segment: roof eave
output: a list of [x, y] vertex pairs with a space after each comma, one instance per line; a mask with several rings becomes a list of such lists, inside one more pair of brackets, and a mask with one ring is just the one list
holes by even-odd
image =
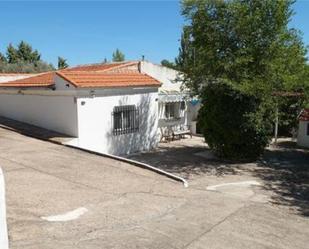
[[78, 84], [76, 87], [82, 89], [87, 89], [98, 88], [102, 89], [103, 88], [107, 89], [120, 88], [141, 88], [139, 87], [146, 88], [158, 88], [162, 85], [160, 84], [154, 84], [148, 85], [150, 84], [140, 85], [132, 85], [116, 86], [90, 86]]

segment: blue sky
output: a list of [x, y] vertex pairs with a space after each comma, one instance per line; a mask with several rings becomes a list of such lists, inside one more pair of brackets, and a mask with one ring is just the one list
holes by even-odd
[[[110, 1], [80, 2], [69, 1], [65, 2], [57, 1], [36, 1], [32, 2], [26, 1], [17, 2], [13, 1], [0, 1], [0, 51], [4, 53], [6, 46], [10, 43], [17, 44], [20, 40], [24, 40], [40, 51], [44, 60], [56, 64], [57, 56], [67, 58], [70, 65], [100, 62], [105, 58], [110, 59], [113, 51], [118, 48], [125, 53], [127, 59], [139, 59], [143, 55], [149, 60], [159, 63], [164, 58], [172, 60], [178, 53], [179, 39], [182, 26], [184, 21], [180, 14], [180, 5], [178, 1]], [[292, 19], [291, 26], [302, 30], [305, 44], [309, 46], [309, 1], [297, 1], [294, 7], [296, 14]]]

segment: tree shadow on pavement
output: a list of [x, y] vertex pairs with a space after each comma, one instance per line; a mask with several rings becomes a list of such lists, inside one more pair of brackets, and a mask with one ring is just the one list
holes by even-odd
[[304, 216], [309, 216], [309, 151], [303, 149], [297, 148], [296, 143], [290, 142], [282, 142], [276, 147], [269, 147], [265, 152], [262, 158], [258, 163], [258, 167], [253, 171], [254, 175], [260, 178], [264, 181], [264, 188], [273, 192], [274, 194], [271, 199], [272, 203], [291, 207]]
[[[175, 142], [171, 142], [170, 146], [160, 145], [159, 148], [152, 151], [128, 156], [129, 158], [152, 165], [166, 171], [183, 177], [189, 179], [194, 176], [206, 174], [211, 175], [216, 175], [218, 176], [228, 174], [237, 174], [236, 163], [233, 168], [230, 163], [222, 163], [222, 161], [215, 158], [213, 158], [211, 151], [203, 145], [204, 144], [192, 146], [189, 141], [188, 144], [185, 143], [180, 146], [177, 146], [177, 141]], [[175, 147], [172, 143], [176, 143]]]
[[226, 162], [220, 159], [210, 158], [199, 156], [202, 154], [207, 155], [211, 155], [210, 150], [201, 142], [193, 147], [189, 139], [179, 146], [178, 142], [173, 142], [166, 146], [161, 144], [158, 149], [148, 152], [129, 156], [129, 158], [146, 163], [180, 176], [190, 180], [196, 176], [209, 175], [223, 176], [224, 175], [236, 175], [247, 174], [259, 178], [263, 183], [264, 189], [270, 192], [271, 197], [270, 201], [274, 204], [287, 206], [294, 209], [304, 216], [309, 216], [309, 151], [297, 147], [295, 142], [286, 141], [281, 143], [276, 147], [271, 146], [267, 148], [260, 160], [252, 163], [236, 163]]

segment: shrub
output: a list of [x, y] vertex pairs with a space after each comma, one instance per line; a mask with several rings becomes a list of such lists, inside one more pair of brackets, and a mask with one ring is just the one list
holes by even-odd
[[272, 122], [273, 120], [271, 102], [260, 99], [252, 95], [244, 93], [225, 83], [209, 84], [201, 95], [202, 101], [202, 107], [199, 113], [199, 120], [206, 141], [212, 150], [220, 157], [235, 160], [250, 160], [255, 159], [263, 153], [264, 149], [270, 141], [272, 132]]

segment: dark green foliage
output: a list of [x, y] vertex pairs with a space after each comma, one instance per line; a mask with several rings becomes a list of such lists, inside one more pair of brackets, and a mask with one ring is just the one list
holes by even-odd
[[58, 57], [58, 69], [64, 69], [68, 67], [69, 67], [69, 66], [66, 59], [62, 58], [63, 57]]
[[3, 62], [1, 63], [6, 63], [7, 61], [6, 57], [1, 53], [0, 54], [0, 63]]
[[172, 69], [177, 69], [177, 67], [175, 63], [173, 62], [171, 62], [169, 61], [165, 59], [161, 61], [161, 65]]
[[30, 63], [22, 61], [20, 61], [16, 63], [6, 63], [0, 62], [0, 72], [3, 73], [37, 73], [50, 71], [55, 69], [52, 64], [48, 64], [42, 61], [39, 61], [35, 63]]
[[[262, 152], [262, 148], [267, 144], [267, 136], [270, 130], [273, 110], [278, 106], [280, 111], [279, 128], [281, 123], [288, 126], [295, 124], [295, 114], [289, 115], [285, 110], [297, 105], [298, 100], [283, 102], [271, 95], [276, 92], [302, 92], [308, 99], [309, 81], [309, 73], [306, 56], [307, 51], [297, 30], [289, 28], [288, 23], [293, 14], [292, 5], [294, 1], [290, 0], [265, 0], [261, 1], [251, 0], [183, 0], [182, 5], [182, 13], [186, 20], [186, 24], [183, 29], [181, 45], [176, 63], [183, 76], [185, 86], [201, 98], [204, 104], [200, 114], [200, 120], [206, 120], [204, 124], [211, 124], [204, 133], [212, 148], [221, 156], [241, 158], [254, 157]], [[215, 98], [207, 93], [211, 90], [216, 95], [215, 88], [220, 86], [219, 82], [226, 82], [233, 86], [233, 97], [219, 93], [220, 98]], [[221, 109], [226, 110], [226, 117], [232, 118], [234, 115], [235, 122], [228, 126], [219, 122], [226, 121], [221, 114]], [[256, 137], [256, 148], [251, 144], [254, 140], [243, 141], [243, 136]], [[242, 113], [249, 111], [250, 119]], [[221, 102], [228, 103], [228, 107], [223, 106]], [[253, 95], [256, 100], [252, 102]], [[216, 113], [221, 116], [216, 118]], [[255, 123], [249, 122], [253, 119]], [[217, 125], [220, 129], [215, 129]], [[254, 150], [249, 152], [249, 148]], [[234, 109], [230, 110], [231, 105]]]
[[7, 48], [6, 57], [0, 53], [0, 73], [37, 73], [54, 70], [53, 65], [47, 63], [41, 60], [41, 56], [37, 50], [33, 50], [31, 46], [27, 43], [21, 40], [16, 49], [11, 43]]
[[7, 53], [6, 51], [7, 59], [8, 63], [13, 64], [13, 63], [17, 63], [19, 59], [19, 57], [17, 49], [11, 44], [9, 44], [9, 46], [7, 48]]
[[34, 50], [32, 48], [30, 45], [23, 41], [21, 41], [18, 45], [16, 50], [18, 58], [18, 61], [22, 61], [30, 63], [35, 63], [39, 61], [40, 61], [40, 55], [37, 50], [32, 51]]
[[282, 97], [277, 97], [277, 100], [279, 108], [279, 123], [278, 132], [279, 136], [289, 136], [293, 135], [292, 132], [297, 130], [298, 126], [298, 120], [297, 118], [302, 109], [305, 105], [305, 97], [303, 96], [280, 96]]
[[210, 83], [219, 79], [227, 80], [233, 84], [243, 89], [255, 93], [270, 93], [274, 91], [290, 89], [300, 85], [308, 84], [308, 79], [304, 79], [306, 63], [306, 51], [298, 31], [288, 28], [288, 23], [292, 15], [292, 0], [267, 0], [261, 1], [249, 0], [245, 1], [239, 0], [222, 1], [204, 0], [188, 0], [183, 2], [183, 14], [187, 20], [187, 24], [184, 28], [179, 56], [176, 61], [184, 74], [186, 85], [197, 93], [203, 85]]
[[125, 60], [125, 55], [118, 49], [117, 48], [115, 52], [113, 52], [112, 59], [113, 62], [120, 62]]
[[265, 147], [268, 144], [271, 137], [272, 129], [271, 109], [269, 103], [264, 102], [260, 99], [252, 95], [243, 93], [230, 85], [222, 83], [217, 83], [206, 86], [202, 94], [203, 104], [199, 114], [199, 122], [206, 141], [212, 150], [220, 157], [235, 160], [242, 160], [255, 159], [262, 154]]

